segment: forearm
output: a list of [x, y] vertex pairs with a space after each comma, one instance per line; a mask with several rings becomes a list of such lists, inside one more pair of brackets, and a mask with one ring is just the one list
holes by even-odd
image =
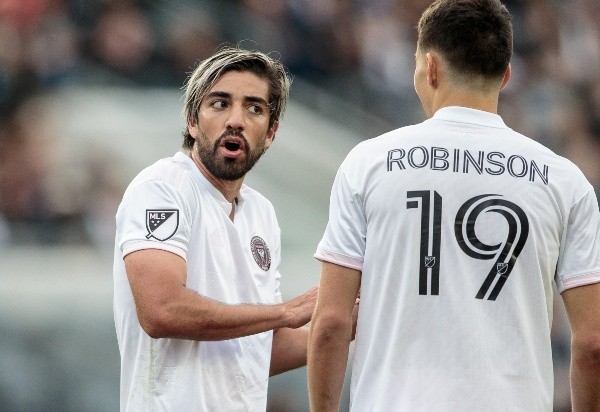
[[600, 410], [600, 354], [596, 351], [585, 350], [590, 345], [583, 345], [574, 340], [572, 345], [571, 376], [571, 384], [572, 412], [596, 411]]
[[175, 338], [195, 340], [225, 340], [285, 327], [297, 328], [304, 325], [310, 320], [318, 294], [318, 288], [314, 287], [303, 294], [285, 303], [275, 304], [227, 304], [201, 295], [185, 286], [187, 275], [186, 262], [179, 256], [165, 251], [149, 249], [131, 253], [124, 258], [128, 278], [134, 299], [138, 319], [145, 332], [153, 338]]
[[230, 305], [199, 295], [187, 289], [182, 289], [176, 299], [171, 299], [161, 307], [154, 307], [152, 315], [144, 317], [148, 320], [142, 325], [148, 334], [155, 338], [175, 338], [195, 340], [222, 340], [251, 335], [286, 326], [288, 322], [288, 315], [283, 304], [270, 305], [248, 304]]
[[286, 328], [280, 328], [274, 332], [271, 360], [270, 369], [270, 377], [293, 369], [305, 366], [307, 361], [308, 328], [300, 328], [296, 329]]
[[353, 325], [349, 322], [335, 327], [326, 326], [316, 318], [310, 332], [308, 352], [308, 386], [311, 411], [315, 412], [338, 411], [344, 379]]

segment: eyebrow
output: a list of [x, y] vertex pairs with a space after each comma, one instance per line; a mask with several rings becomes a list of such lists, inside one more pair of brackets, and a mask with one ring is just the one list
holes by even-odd
[[[261, 104], [268, 107], [269, 103], [264, 99], [262, 97], [249, 95], [251, 96], [244, 96], [243, 100], [246, 102], [255, 103]], [[207, 94], [205, 98], [210, 98], [219, 97], [226, 98], [231, 100], [232, 96], [230, 93], [221, 91], [215, 91], [208, 94]]]

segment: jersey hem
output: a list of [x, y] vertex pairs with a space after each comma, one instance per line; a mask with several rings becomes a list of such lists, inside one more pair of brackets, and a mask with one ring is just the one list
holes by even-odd
[[600, 282], [600, 271], [594, 271], [573, 276], [573, 277], [565, 279], [562, 283], [562, 287], [559, 289], [559, 293], [561, 293], [568, 289]]
[[334, 252], [321, 249], [318, 249], [314, 255], [315, 258], [321, 261], [325, 261], [331, 263], [357, 270], [362, 271], [363, 265], [363, 261], [359, 259], [354, 258], [341, 254]]
[[150, 241], [138, 241], [124, 247], [122, 251], [122, 256], [123, 258], [127, 255], [133, 252], [140, 251], [138, 250], [153, 249], [164, 250], [175, 254], [187, 261], [186, 254], [183, 250], [175, 246], [167, 244]]

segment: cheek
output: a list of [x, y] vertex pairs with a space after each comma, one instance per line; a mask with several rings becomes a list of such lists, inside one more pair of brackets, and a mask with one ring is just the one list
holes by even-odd
[[219, 124], [215, 118], [204, 116], [201, 113], [198, 118], [198, 128], [203, 131], [206, 135], [211, 136], [220, 135], [219, 130]]

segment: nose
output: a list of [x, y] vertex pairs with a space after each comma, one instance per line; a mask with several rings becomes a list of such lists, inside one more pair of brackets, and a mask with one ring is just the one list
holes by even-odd
[[226, 127], [235, 130], [243, 130], [245, 121], [244, 114], [244, 108], [239, 104], [233, 104], [230, 109], [228, 115], [227, 120]]

